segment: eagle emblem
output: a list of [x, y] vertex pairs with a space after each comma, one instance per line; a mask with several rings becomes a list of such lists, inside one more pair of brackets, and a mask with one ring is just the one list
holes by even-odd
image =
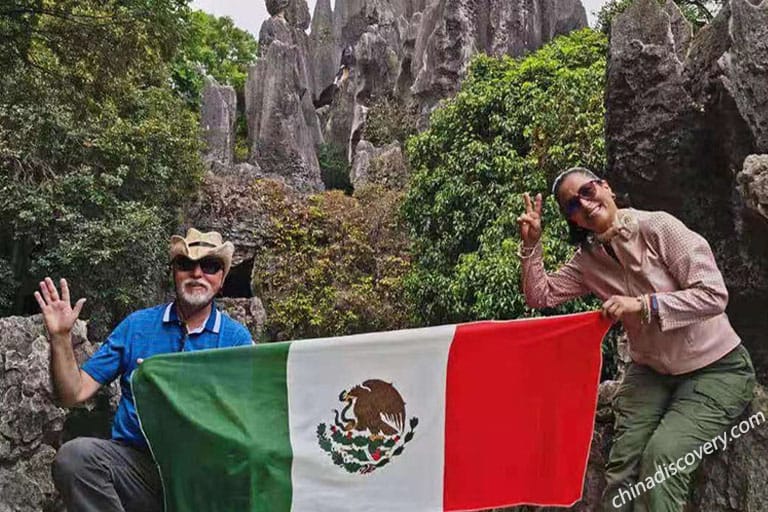
[[413, 417], [406, 423], [405, 403], [401, 395], [391, 383], [376, 379], [370, 379], [347, 390], [341, 390], [338, 400], [345, 404], [340, 411], [334, 408], [334, 421], [330, 425], [322, 423], [316, 428], [319, 447], [329, 454], [334, 463], [350, 473], [367, 474], [387, 464], [395, 457], [402, 453], [406, 444], [412, 440], [419, 419]]

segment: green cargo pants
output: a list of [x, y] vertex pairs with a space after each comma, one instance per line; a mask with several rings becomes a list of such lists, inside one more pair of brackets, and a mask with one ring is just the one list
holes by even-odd
[[[727, 436], [724, 442], [739, 442], [730, 436], [730, 427], [752, 399], [755, 382], [755, 375], [749, 353], [741, 344], [721, 359], [701, 369], [681, 375], [662, 375], [648, 367], [631, 363], [615, 397], [614, 406], [616, 417], [614, 439], [606, 469], [607, 486], [603, 494], [602, 507], [603, 512], [681, 512], [688, 498], [693, 474], [701, 459], [703, 445], [719, 435]], [[714, 445], [717, 450], [723, 450], [723, 441], [715, 441]]]

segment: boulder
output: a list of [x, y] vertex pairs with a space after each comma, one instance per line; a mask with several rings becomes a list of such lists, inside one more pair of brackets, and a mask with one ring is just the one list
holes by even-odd
[[613, 20], [606, 86], [606, 145], [608, 161], [607, 177], [617, 191], [630, 193], [634, 207], [649, 210], [667, 210], [709, 240], [730, 293], [727, 315], [751, 353], [761, 382], [768, 380], [768, 349], [763, 341], [768, 324], [768, 235], [768, 219], [759, 213], [763, 177], [761, 158], [748, 156], [768, 153], [768, 50], [767, 41], [768, 2], [756, 5], [747, 0], [732, 0], [726, 3], [712, 22], [691, 36], [691, 29], [672, 0], [662, 5], [653, 0], [638, 0]]
[[[14, 317], [0, 318], [0, 417], [0, 512], [39, 512], [52, 509], [57, 499], [50, 472], [51, 463], [59, 446], [68, 438], [78, 434], [96, 434], [108, 432], [109, 411], [113, 411], [120, 393], [115, 385], [104, 388], [95, 399], [79, 409], [68, 411], [56, 405], [49, 370], [50, 348], [40, 314], [28, 317]], [[95, 346], [87, 340], [85, 323], [78, 320], [73, 333], [73, 343], [77, 362], [81, 363], [95, 351]], [[74, 414], [87, 421], [87, 428], [74, 432], [71, 420]]]
[[737, 175], [737, 179], [739, 186], [739, 190], [748, 215], [764, 221], [768, 221], [768, 155], [749, 155], [744, 162], [743, 170]]
[[221, 86], [212, 77], [206, 77], [202, 94], [201, 125], [206, 148], [203, 159], [209, 162], [217, 162], [226, 166], [232, 164], [234, 160], [235, 130], [237, 111], [237, 97], [234, 88], [230, 86]]

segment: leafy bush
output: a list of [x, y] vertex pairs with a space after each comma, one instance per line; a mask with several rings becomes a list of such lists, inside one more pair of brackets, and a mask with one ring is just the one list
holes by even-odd
[[[545, 192], [556, 173], [577, 163], [600, 172], [604, 166], [603, 109], [606, 39], [603, 34], [587, 29], [557, 39], [524, 59], [475, 57], [468, 77], [456, 98], [434, 112], [428, 130], [410, 139], [407, 147], [413, 174], [402, 212], [410, 231], [414, 263], [405, 283], [419, 323], [434, 324], [492, 318], [515, 318], [537, 314], [526, 307], [520, 289], [520, 260], [516, 253], [520, 243], [516, 218], [523, 210], [522, 192]], [[573, 250], [566, 242], [566, 227], [551, 196], [543, 202], [545, 265], [551, 270], [569, 258]], [[586, 307], [582, 300], [559, 307], [561, 313]]]
[[406, 237], [398, 222], [397, 210], [401, 197], [399, 193], [376, 188], [364, 189], [351, 198], [340, 191], [325, 192], [303, 199], [292, 195], [281, 185], [267, 179], [258, 183], [263, 206], [272, 216], [268, 245], [254, 260], [252, 289], [262, 300], [267, 311], [266, 331], [268, 340], [281, 340], [338, 335], [406, 328], [410, 317], [402, 286], [402, 279], [410, 267]]

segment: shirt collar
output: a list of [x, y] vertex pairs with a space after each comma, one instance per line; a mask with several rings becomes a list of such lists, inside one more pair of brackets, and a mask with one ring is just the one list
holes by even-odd
[[[207, 330], [216, 334], [220, 333], [221, 321], [221, 313], [216, 307], [215, 301], [213, 301], [211, 305], [211, 312], [205, 322], [203, 330]], [[180, 323], [175, 302], [175, 301], [168, 304], [165, 309], [163, 317], [163, 323]]]

